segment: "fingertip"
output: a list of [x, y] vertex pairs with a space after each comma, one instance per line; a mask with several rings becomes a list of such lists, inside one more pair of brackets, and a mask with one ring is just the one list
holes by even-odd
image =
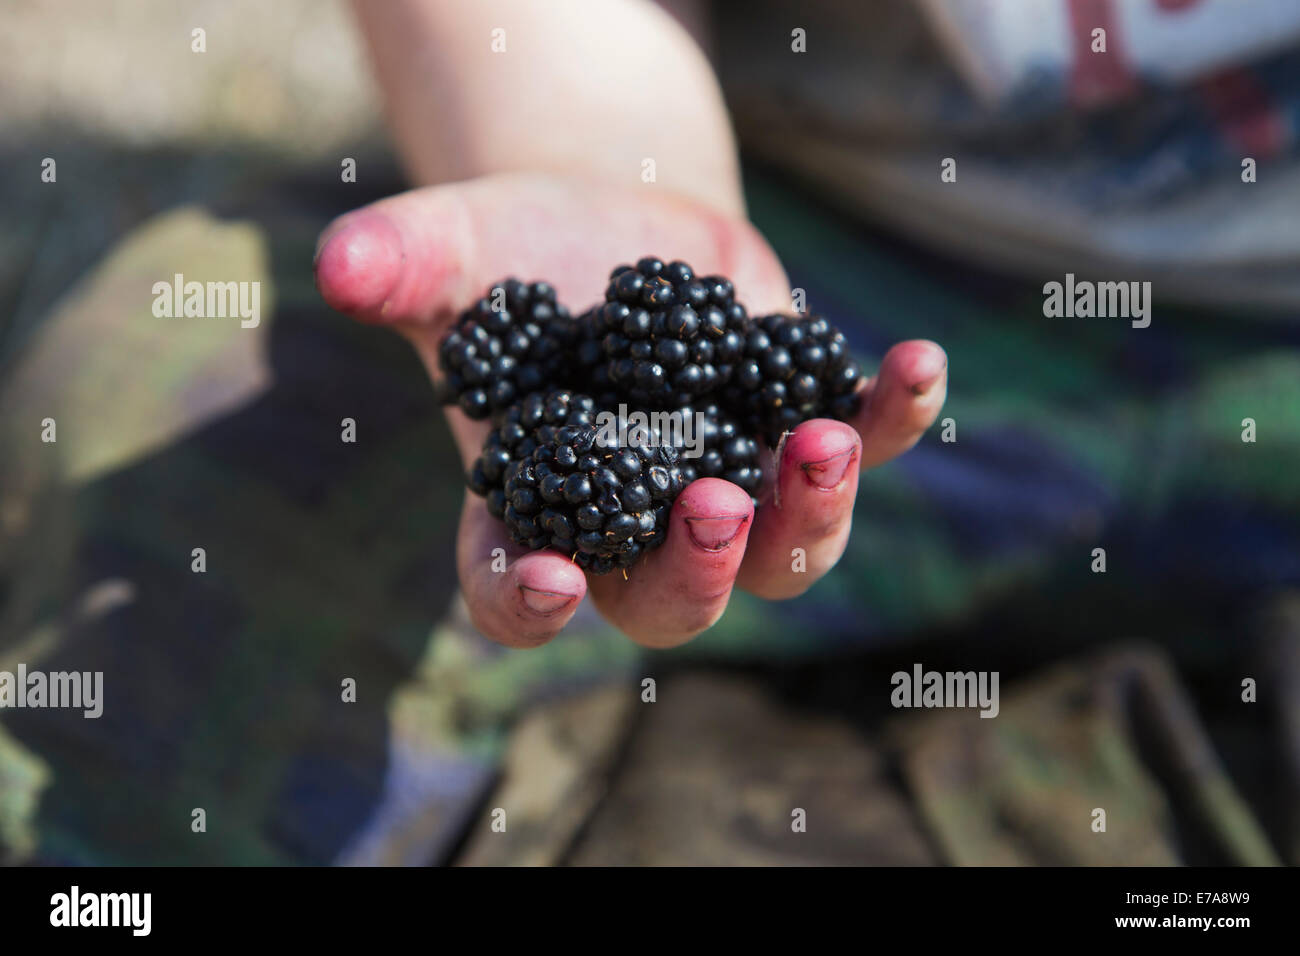
[[891, 348], [882, 362], [882, 376], [893, 379], [915, 396], [924, 396], [946, 372], [948, 361], [946, 353], [942, 347], [930, 340], [918, 339], [900, 343]]
[[542, 617], [547, 617], [571, 605], [575, 607], [586, 594], [586, 577], [582, 570], [569, 559], [553, 551], [537, 551], [524, 555], [515, 561], [513, 581], [526, 609]]
[[785, 483], [795, 478], [820, 491], [833, 491], [839, 489], [848, 475], [853, 473], [861, 455], [861, 440], [856, 430], [849, 424], [829, 419], [816, 419], [800, 424], [787, 438], [782, 450], [781, 481]]
[[523, 555], [512, 562], [510, 569], [487, 599], [489, 607], [479, 610], [488, 628], [480, 627], [484, 634], [499, 643], [516, 648], [538, 648], [556, 637], [572, 617], [586, 592], [585, 577], [571, 562], [554, 552], [540, 551]]
[[683, 490], [674, 502], [667, 540], [664, 545], [631, 568], [629, 581], [593, 579], [593, 597], [601, 609], [630, 639], [643, 646], [661, 649], [681, 645], [714, 624], [725, 610], [745, 549], [753, 517], [751, 496], [738, 486], [717, 478], [700, 478]]
[[777, 491], [758, 514], [737, 583], [761, 599], [782, 600], [801, 595], [839, 559], [847, 542], [856, 494], [862, 443], [857, 431], [847, 423], [829, 419], [816, 419], [803, 423], [787, 435], [782, 447]]
[[322, 235], [314, 263], [316, 285], [326, 303], [335, 310], [365, 321], [383, 321], [387, 312], [387, 304], [401, 276], [404, 260], [402, 239], [398, 229], [388, 217], [378, 212], [363, 211], [336, 221]]
[[674, 504], [682, 504], [699, 514], [720, 509], [731, 509], [742, 505], [752, 511], [752, 503], [748, 494], [736, 484], [720, 478], [704, 477], [691, 482], [679, 495]]
[[692, 483], [678, 497], [673, 508], [673, 521], [681, 527], [693, 551], [699, 554], [722, 555], [730, 550], [738, 543], [742, 544], [753, 519], [753, 504], [749, 494], [733, 483], [717, 478], [701, 478]]
[[896, 345], [886, 354], [876, 377], [870, 381], [853, 422], [862, 438], [863, 448], [860, 463], [862, 470], [875, 467], [899, 456], [915, 445], [936, 419], [946, 400], [947, 392], [948, 360], [945, 350], [930, 340], [913, 340]]
[[509, 541], [500, 522], [487, 512], [483, 499], [467, 494], [458, 537], [458, 568], [462, 591], [471, 622], [485, 638], [509, 647], [530, 648], [541, 646], [557, 635], [568, 622], [587, 592], [584, 574], [565, 557], [553, 551], [522, 552]]

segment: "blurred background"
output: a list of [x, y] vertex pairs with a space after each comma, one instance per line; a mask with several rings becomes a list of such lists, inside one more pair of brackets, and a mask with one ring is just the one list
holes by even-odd
[[[1265, 0], [1237, 3], [1229, 30], [1220, 3], [1031, 3], [885, 2], [857, 12], [817, 0], [792, 25], [777, 3], [713, 4], [705, 37], [741, 141], [749, 211], [815, 309], [843, 327], [869, 368], [899, 338], [934, 338], [950, 355], [949, 442], [937, 427], [907, 456], [864, 476], [846, 558], [803, 598], [776, 606], [739, 594], [719, 625], [679, 651], [642, 653], [585, 607], [563, 637], [534, 652], [505, 651], [474, 633], [456, 593], [452, 545], [463, 478], [425, 373], [403, 341], [330, 312], [315, 292], [310, 264], [318, 231], [336, 215], [406, 187], [347, 5], [303, 0], [109, 4], [12, 1], [0, 16], [0, 529], [0, 667], [104, 672], [104, 716], [53, 710], [0, 711], [0, 861], [13, 864], [1264, 864], [1300, 862], [1300, 276], [1299, 11]], [[261, 325], [155, 318], [151, 285], [173, 277], [261, 282]], [[1154, 321], [1044, 318], [1042, 285], [1066, 275], [1154, 283]], [[1001, 712], [894, 710], [890, 676], [924, 669], [998, 671]], [[1064, 22], [1104, 22], [1124, 44], [1105, 68], [1087, 67]], [[494, 807], [509, 807], [509, 840], [489, 829]], [[359, 445], [338, 441], [343, 417], [357, 419]], [[794, 28], [807, 30], [809, 54], [791, 56]], [[957, 182], [939, 180], [943, 158], [957, 157]], [[340, 181], [344, 158], [357, 160], [357, 182]], [[56, 419], [58, 442], [41, 441], [44, 418]], [[791, 831], [793, 809], [807, 811], [807, 833]]]

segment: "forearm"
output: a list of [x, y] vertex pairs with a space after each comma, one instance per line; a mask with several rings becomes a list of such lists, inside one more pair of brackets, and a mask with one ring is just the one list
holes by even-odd
[[724, 104], [709, 63], [691, 36], [674, 18], [646, 0], [569, 0], [546, 4], [530, 0], [353, 0], [388, 109], [390, 127], [409, 174], [422, 185], [508, 171], [542, 171], [631, 186], [642, 184], [647, 159], [654, 162], [654, 182], [644, 184], [698, 199], [731, 214], [744, 215], [736, 151]]

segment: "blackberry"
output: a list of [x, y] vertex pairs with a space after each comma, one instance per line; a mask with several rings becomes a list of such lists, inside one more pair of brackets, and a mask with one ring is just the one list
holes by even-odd
[[439, 364], [445, 377], [441, 396], [443, 404], [456, 404], [472, 419], [482, 419], [509, 406], [516, 399], [569, 378], [566, 368], [578, 336], [578, 327], [562, 304], [557, 303], [554, 288], [547, 282], [524, 283], [512, 278], [499, 282], [459, 318], [456, 326], [440, 345]]
[[578, 348], [583, 364], [605, 363], [603, 377], [616, 392], [640, 408], [666, 409], [689, 404], [727, 384], [734, 362], [740, 357], [747, 317], [744, 307], [735, 301], [732, 283], [722, 277], [697, 277], [687, 263], [646, 257], [633, 266], [621, 265], [611, 272], [605, 303], [591, 312], [584, 326], [584, 344]]
[[[471, 490], [485, 498], [489, 512], [504, 521], [513, 540], [531, 549], [556, 548], [589, 572], [600, 574], [627, 567], [665, 540], [672, 503], [685, 486], [700, 477], [718, 477], [744, 488], [754, 500], [764, 478], [759, 438], [777, 446], [782, 433], [813, 417], [852, 418], [862, 377], [843, 336], [822, 317], [771, 315], [753, 319], [737, 301], [731, 281], [717, 276], [699, 277], [684, 262], [647, 258], [612, 271], [604, 303], [572, 320], [548, 284], [504, 280], [462, 316], [440, 349], [445, 401], [455, 401], [471, 418], [493, 417], [495, 423], [466, 479]], [[649, 414], [651, 429], [642, 435], [606, 434], [602, 412], [626, 414], [628, 409]], [[690, 418], [690, 430], [662, 436], [654, 429], [661, 411]]]
[[533, 392], [506, 410], [499, 425], [485, 439], [480, 455], [467, 474], [467, 484], [471, 491], [485, 498], [489, 512], [500, 519], [504, 517], [507, 505], [504, 489], [508, 481], [531, 455], [540, 442], [552, 440], [556, 428], [565, 426], [590, 425], [595, 421], [596, 405], [589, 397], [558, 389], [547, 392]]
[[763, 472], [758, 441], [747, 435], [737, 422], [721, 411], [718, 405], [710, 403], [693, 407], [687, 406], [680, 410], [683, 416], [703, 415], [697, 427], [700, 455], [692, 458], [682, 455], [679, 463], [689, 482], [697, 477], [721, 478], [739, 486], [750, 494], [752, 500], [757, 506], [757, 494], [762, 482]]
[[[635, 563], [644, 553], [661, 545], [666, 536], [672, 503], [687, 482], [675, 448], [644, 444], [626, 447], [609, 442], [596, 425], [576, 420], [583, 412], [565, 414], [565, 424], [547, 424], [535, 430], [531, 452], [506, 467], [501, 497], [504, 521], [513, 540], [534, 550], [548, 547], [570, 556], [582, 569], [600, 575]], [[574, 408], [595, 407], [585, 396], [573, 399]], [[517, 452], [526, 447], [526, 441], [516, 446]]]
[[852, 357], [845, 336], [820, 316], [787, 316], [776, 314], [753, 320], [746, 331], [741, 359], [734, 366], [729, 387], [723, 393], [723, 405], [739, 420], [743, 433], [762, 437], [775, 448], [781, 434], [812, 418], [827, 417], [848, 421], [857, 409], [856, 389], [863, 378], [859, 367]]

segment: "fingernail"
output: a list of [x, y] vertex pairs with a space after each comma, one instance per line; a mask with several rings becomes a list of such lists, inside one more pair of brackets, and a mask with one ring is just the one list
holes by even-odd
[[724, 550], [732, 543], [748, 520], [748, 515], [699, 518], [685, 518], [688, 531], [695, 544], [706, 551], [717, 552]]
[[575, 600], [576, 595], [572, 594], [535, 589], [524, 585], [519, 585], [519, 589], [526, 605], [533, 611], [542, 615], [554, 614]]
[[[910, 387], [911, 392], [918, 397], [926, 394], [936, 385], [945, 374], [947, 369], [947, 354], [936, 348], [937, 355], [931, 356], [930, 360], [922, 363], [923, 367], [917, 371], [918, 378]], [[935, 357], [942, 363], [936, 371], [931, 371], [923, 366], [929, 366], [932, 370]]]
[[857, 449], [851, 448], [821, 461], [803, 463], [802, 467], [805, 477], [811, 485], [826, 490], [834, 489], [842, 483]]
[[911, 386], [911, 390], [914, 395], [920, 397], [928, 393], [942, 378], [944, 373], [942, 371], [928, 379], [917, 383]]

